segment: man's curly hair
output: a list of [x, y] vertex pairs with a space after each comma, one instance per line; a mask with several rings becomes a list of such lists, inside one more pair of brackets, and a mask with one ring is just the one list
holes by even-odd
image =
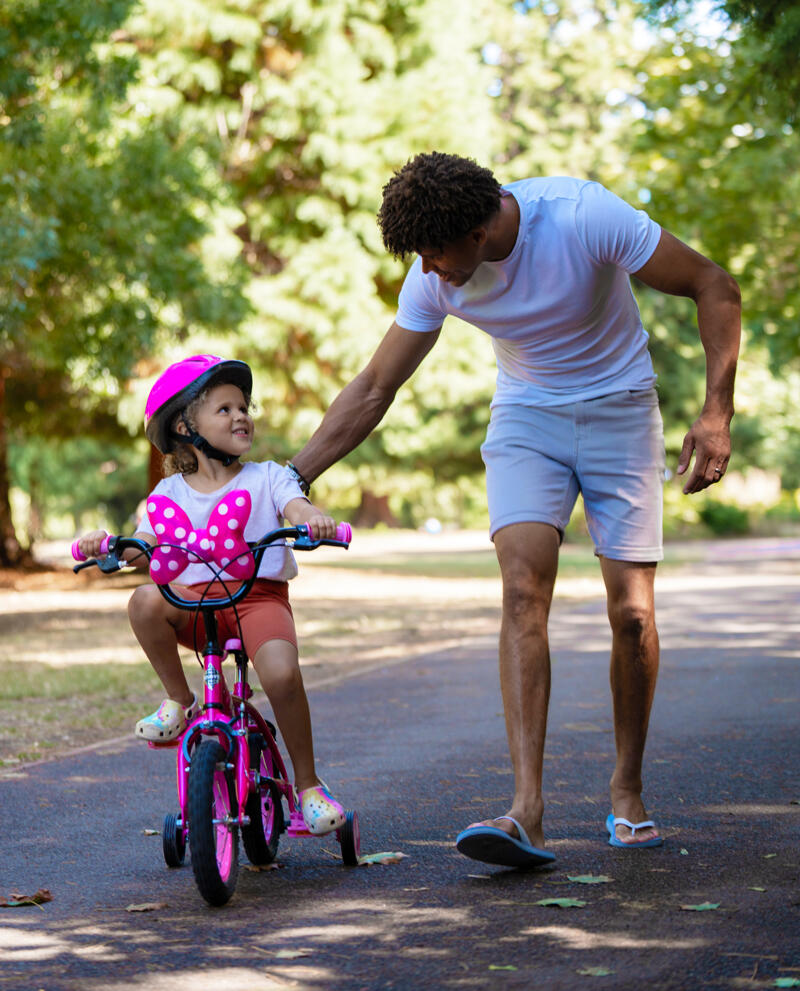
[[417, 154], [396, 172], [383, 189], [383, 201], [377, 217], [386, 249], [397, 258], [422, 250], [438, 250], [460, 239], [485, 222], [500, 209], [501, 187], [491, 171], [478, 165], [474, 160], [440, 152]]

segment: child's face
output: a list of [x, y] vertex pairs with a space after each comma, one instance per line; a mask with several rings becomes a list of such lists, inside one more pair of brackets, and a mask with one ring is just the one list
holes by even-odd
[[252, 445], [254, 429], [253, 420], [248, 412], [248, 405], [242, 392], [238, 387], [231, 384], [223, 384], [214, 387], [194, 415], [197, 432], [208, 440], [211, 445], [225, 452], [238, 457], [246, 453]]

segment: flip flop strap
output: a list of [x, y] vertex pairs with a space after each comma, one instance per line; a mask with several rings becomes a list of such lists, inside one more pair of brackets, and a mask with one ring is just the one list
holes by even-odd
[[512, 822], [518, 830], [520, 840], [527, 846], [533, 846], [525, 830], [516, 818], [507, 815], [503, 815], [501, 816], [496, 816], [494, 820], [507, 820]]
[[631, 829], [632, 836], [635, 835], [636, 831], [647, 828], [654, 828], [656, 823], [652, 820], [649, 820], [634, 824], [625, 818], [621, 817], [614, 817], [614, 824], [615, 828], [619, 824], [624, 825]]

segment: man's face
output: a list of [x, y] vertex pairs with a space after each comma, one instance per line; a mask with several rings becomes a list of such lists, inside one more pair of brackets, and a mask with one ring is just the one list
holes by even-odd
[[474, 231], [459, 240], [435, 249], [422, 249], [417, 252], [421, 260], [423, 273], [433, 272], [443, 281], [457, 287], [465, 285], [469, 280], [482, 260], [480, 248], [485, 239], [478, 231]]

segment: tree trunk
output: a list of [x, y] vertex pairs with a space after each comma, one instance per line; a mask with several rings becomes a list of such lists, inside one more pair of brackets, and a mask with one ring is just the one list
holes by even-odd
[[362, 490], [361, 503], [352, 520], [353, 526], [364, 528], [371, 528], [381, 524], [394, 528], [399, 527], [400, 523], [389, 507], [388, 496], [384, 495], [378, 495], [368, 490]]
[[12, 518], [10, 500], [10, 485], [8, 461], [8, 442], [5, 397], [6, 381], [10, 371], [6, 366], [0, 366], [0, 566], [9, 568], [20, 567], [31, 564], [33, 560], [30, 550], [22, 547], [17, 538]]
[[154, 445], [150, 445], [150, 453], [148, 469], [148, 486], [145, 494], [149, 495], [158, 483], [163, 477], [163, 457]]

